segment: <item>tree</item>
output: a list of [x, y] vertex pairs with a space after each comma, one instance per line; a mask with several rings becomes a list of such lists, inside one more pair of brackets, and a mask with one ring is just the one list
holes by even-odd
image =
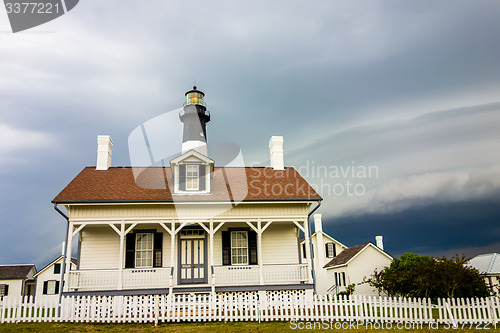
[[379, 272], [375, 271], [374, 273], [366, 282], [377, 289], [380, 293], [384, 293], [390, 296], [417, 297], [429, 298], [452, 297], [481, 297], [488, 296], [489, 292], [484, 280], [476, 269], [463, 265], [466, 262], [465, 257], [449, 259], [444, 258], [440, 259], [436, 259], [425, 256], [421, 256], [411, 253], [405, 253], [398, 259], [394, 259], [389, 267]]

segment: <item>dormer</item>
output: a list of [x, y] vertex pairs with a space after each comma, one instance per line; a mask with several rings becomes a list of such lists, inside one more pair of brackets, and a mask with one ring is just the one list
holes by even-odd
[[214, 166], [214, 161], [206, 156], [193, 149], [175, 158], [170, 161], [171, 168], [174, 179], [174, 194], [195, 194], [197, 195], [210, 193], [210, 176], [212, 173]]

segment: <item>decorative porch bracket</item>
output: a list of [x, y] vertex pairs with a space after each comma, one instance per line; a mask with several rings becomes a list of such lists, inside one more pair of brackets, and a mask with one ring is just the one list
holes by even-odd
[[123, 268], [124, 244], [125, 236], [138, 224], [136, 223], [132, 223], [126, 230], [125, 227], [125, 221], [121, 221], [120, 226], [120, 230], [112, 223], [107, 224], [119, 235], [120, 239], [120, 252], [118, 266], [119, 270], [118, 283], [117, 289], [122, 291], [123, 287]]
[[262, 250], [262, 234], [268, 227], [273, 221], [268, 221], [262, 228], [262, 222], [260, 218], [259, 218], [257, 222], [257, 226], [254, 226], [253, 223], [246, 221], [246, 224], [250, 226], [257, 234], [257, 247], [258, 253], [259, 275], [259, 281], [260, 285], [264, 285], [263, 265]]

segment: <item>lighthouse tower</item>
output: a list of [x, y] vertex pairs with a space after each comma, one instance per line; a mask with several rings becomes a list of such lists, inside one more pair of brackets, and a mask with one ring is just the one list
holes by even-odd
[[179, 113], [179, 117], [183, 125], [183, 133], [182, 152], [183, 154], [189, 150], [193, 149], [207, 157], [206, 125], [210, 120], [210, 113], [206, 110], [206, 106], [204, 102], [204, 93], [194, 86], [193, 89], [185, 93], [186, 101], [183, 110]]

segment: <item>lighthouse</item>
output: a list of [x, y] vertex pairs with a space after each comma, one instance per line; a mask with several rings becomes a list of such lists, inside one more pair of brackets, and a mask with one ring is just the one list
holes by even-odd
[[207, 156], [206, 124], [210, 121], [210, 113], [206, 110], [206, 106], [204, 99], [205, 94], [194, 86], [193, 89], [185, 93], [186, 101], [182, 111], [180, 111], [179, 116], [180, 119], [183, 124], [182, 154], [190, 150], [195, 150], [203, 155]]

